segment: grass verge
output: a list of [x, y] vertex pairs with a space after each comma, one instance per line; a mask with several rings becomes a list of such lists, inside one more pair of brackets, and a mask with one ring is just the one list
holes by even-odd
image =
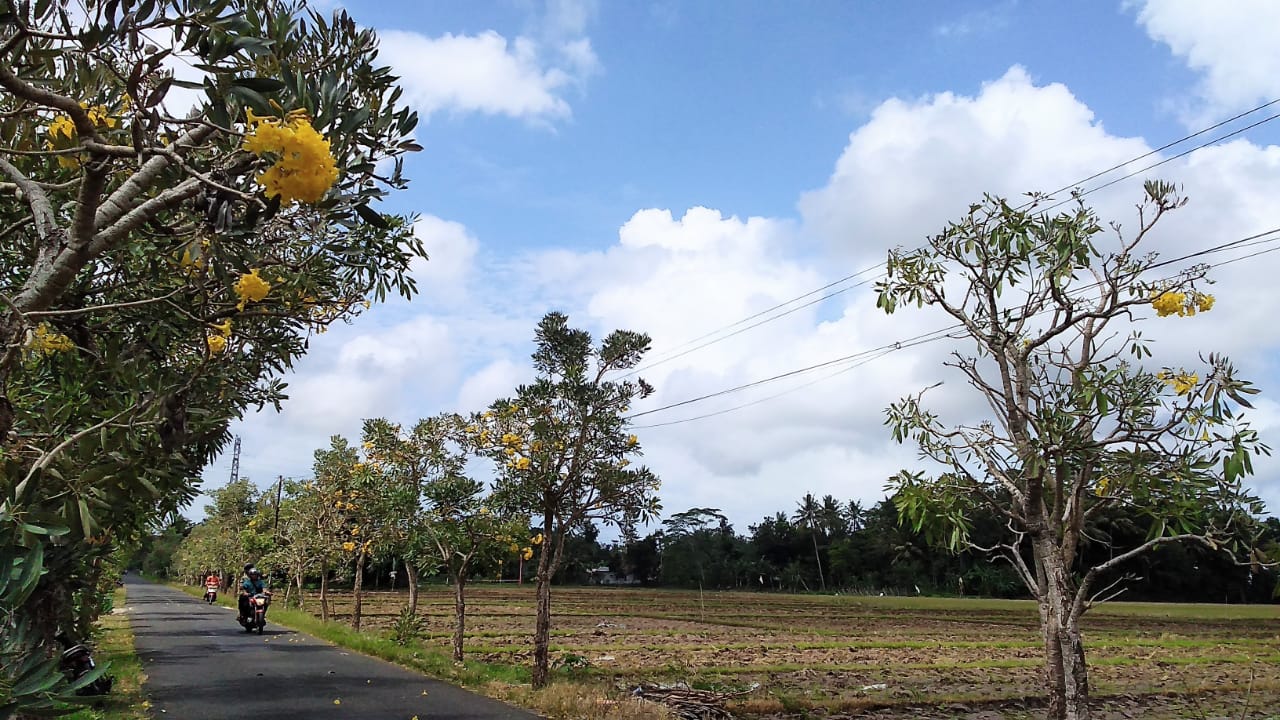
[[[105, 697], [94, 699], [93, 704], [66, 717], [70, 720], [147, 720], [150, 716], [142, 687], [146, 677], [134, 648], [134, 638], [127, 615], [121, 611], [102, 616], [100, 623], [101, 633], [94, 646], [95, 662], [111, 664], [108, 673], [115, 677], [111, 693]], [[113, 595], [113, 607], [119, 610], [125, 607], [126, 599], [125, 588], [118, 588]]]

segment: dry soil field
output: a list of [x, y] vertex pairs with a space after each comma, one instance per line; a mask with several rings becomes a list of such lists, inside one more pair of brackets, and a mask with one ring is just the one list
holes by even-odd
[[[553, 659], [566, 667], [566, 675], [630, 685], [640, 682], [687, 682], [693, 687], [741, 690], [760, 685], [731, 706], [738, 714], [997, 718], [1035, 714], [1040, 693], [1040, 651], [1034, 605], [1023, 601], [726, 593], [706, 593], [628, 589], [556, 588], [554, 596]], [[1280, 717], [1280, 606], [1157, 605], [1115, 603], [1093, 610], [1085, 622], [1093, 688], [1102, 718], [1163, 717]], [[478, 585], [468, 593], [468, 658], [510, 664], [527, 664], [533, 627], [532, 587]], [[450, 588], [432, 587], [421, 596], [430, 621], [428, 644], [447, 645], [452, 612]], [[374, 593], [365, 601], [366, 624], [372, 628], [388, 628], [404, 602], [405, 594]], [[350, 612], [350, 595], [338, 596], [338, 613]]]

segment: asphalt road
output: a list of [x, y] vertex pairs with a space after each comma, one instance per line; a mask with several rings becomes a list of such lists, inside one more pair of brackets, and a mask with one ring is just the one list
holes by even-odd
[[234, 610], [208, 605], [178, 590], [128, 577], [126, 603], [138, 653], [148, 677], [143, 688], [151, 701], [153, 718], [201, 720], [268, 718], [275, 720], [308, 720], [350, 718], [375, 720], [448, 719], [469, 720], [532, 720], [538, 716], [384, 662], [333, 646], [311, 636], [272, 625], [270, 615], [263, 636], [247, 633], [235, 622]]

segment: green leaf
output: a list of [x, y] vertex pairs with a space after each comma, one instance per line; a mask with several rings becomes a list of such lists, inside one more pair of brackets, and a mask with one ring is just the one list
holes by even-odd
[[273, 93], [285, 89], [285, 83], [275, 78], [259, 77], [241, 77], [230, 80], [232, 86], [241, 87], [259, 93]]
[[255, 90], [239, 85], [231, 85], [227, 90], [227, 96], [240, 98], [241, 102], [261, 114], [271, 114], [272, 110], [268, 100], [261, 94]]
[[358, 215], [368, 223], [381, 230], [385, 230], [390, 228], [390, 224], [382, 214], [372, 210], [367, 204], [355, 205], [355, 210]]
[[86, 538], [91, 536], [94, 523], [86, 500], [82, 497], [78, 497], [76, 500], [81, 527], [83, 533]]

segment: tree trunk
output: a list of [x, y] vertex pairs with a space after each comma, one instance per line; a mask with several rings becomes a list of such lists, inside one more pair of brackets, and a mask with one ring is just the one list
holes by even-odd
[[1041, 581], [1039, 608], [1045, 645], [1046, 670], [1045, 679], [1049, 703], [1046, 717], [1050, 720], [1089, 720], [1088, 700], [1089, 692], [1087, 667], [1078, 616], [1073, 613], [1074, 595], [1063, 559], [1051, 538], [1033, 540], [1033, 550]]
[[408, 606], [410, 614], [416, 616], [418, 608], [419, 591], [418, 586], [418, 570], [416, 566], [413, 562], [406, 562], [405, 565], [409, 593]]
[[298, 593], [298, 610], [305, 610], [305, 594], [304, 590], [305, 572], [299, 572], [296, 576], [296, 585]]
[[465, 567], [455, 575], [455, 628], [453, 640], [453, 658], [455, 662], [462, 662], [465, 636], [465, 594], [466, 572]]
[[[536, 583], [537, 610], [534, 643], [534, 665], [532, 673], [532, 688], [541, 689], [547, 685], [549, 677], [549, 640], [551, 613], [551, 574], [545, 561], [540, 560]], [[543, 556], [547, 554], [544, 547]]]
[[813, 544], [819, 577], [821, 589], [824, 593], [826, 589], [823, 569], [815, 532], [811, 530], [811, 536]]
[[543, 542], [539, 551], [536, 579], [536, 593], [537, 603], [534, 642], [534, 662], [531, 681], [533, 689], [541, 689], [547, 685], [549, 678], [549, 640], [551, 620], [551, 580], [555, 570], [554, 561], [559, 559], [563, 543], [563, 537], [556, 539], [553, 551], [553, 515], [549, 511], [544, 513], [543, 534]]
[[353, 587], [353, 598], [354, 602], [352, 624], [352, 628], [358, 632], [361, 628], [362, 603], [363, 567], [366, 555], [363, 550], [358, 555], [356, 562], [355, 573], [355, 577]]
[[330, 613], [328, 595], [328, 570], [326, 565], [321, 570], [321, 579], [319, 593], [319, 599], [321, 607], [321, 616], [322, 622], [328, 622]]

